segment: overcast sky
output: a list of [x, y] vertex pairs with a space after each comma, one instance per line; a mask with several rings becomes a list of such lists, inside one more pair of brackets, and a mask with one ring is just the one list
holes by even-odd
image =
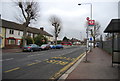
[[[89, 4], [85, 5], [78, 6], [77, 4], [80, 3], [92, 3], [93, 17], [92, 17], [95, 21], [99, 22], [101, 26], [100, 31], [102, 35], [103, 33], [103, 32], [109, 23], [111, 19], [119, 18], [118, 17], [118, 1], [120, 0], [100, 0], [102, 1], [96, 0], [36, 0], [39, 1], [40, 7], [40, 16], [39, 20], [35, 23], [30, 26], [38, 28], [43, 27], [48, 32], [52, 34], [53, 28], [50, 23], [49, 20], [50, 16], [55, 15], [59, 17], [61, 19], [63, 27], [62, 26], [62, 31], [59, 37], [59, 39], [63, 39], [64, 36], [66, 36], [71, 39], [72, 38], [76, 38], [81, 39], [81, 36], [83, 39], [86, 35], [85, 31], [86, 31], [85, 23], [86, 21], [86, 17], [90, 17], [90, 6]], [[7, 1], [2, 0], [0, 3], [0, 14], [2, 15], [1, 18], [7, 20], [14, 21], [12, 22], [17, 22], [15, 18], [19, 13], [19, 9], [13, 4], [11, 0], [5, 0]]]

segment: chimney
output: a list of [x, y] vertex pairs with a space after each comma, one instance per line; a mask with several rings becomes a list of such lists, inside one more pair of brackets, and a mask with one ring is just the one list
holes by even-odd
[[44, 31], [44, 28], [42, 27], [41, 26], [40, 30]]

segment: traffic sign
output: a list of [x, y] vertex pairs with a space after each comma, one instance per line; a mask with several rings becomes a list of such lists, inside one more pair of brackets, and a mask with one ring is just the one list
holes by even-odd
[[92, 41], [92, 38], [90, 38], [90, 41]]
[[94, 26], [95, 24], [95, 20], [88, 20], [88, 25], [90, 26]]

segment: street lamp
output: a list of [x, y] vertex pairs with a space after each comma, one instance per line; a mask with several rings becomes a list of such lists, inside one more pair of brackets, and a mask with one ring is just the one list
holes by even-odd
[[92, 21], [92, 3], [81, 3], [77, 5], [80, 5], [78, 6], [83, 5], [88, 5], [86, 4], [90, 5], [90, 17]]
[[[87, 52], [89, 49], [89, 45], [88, 32], [88, 25], [86, 31], [87, 35], [87, 39], [86, 52], [86, 61], [84, 62], [88, 62], [87, 59]], [[90, 17], [91, 19], [90, 20], [92, 20], [92, 3], [81, 3], [77, 5], [81, 6], [79, 5], [85, 5], [89, 4], [90, 6]], [[88, 18], [87, 16], [87, 20], [89, 20], [89, 16]]]
[[82, 32], [80, 32], [81, 40], [82, 42]]

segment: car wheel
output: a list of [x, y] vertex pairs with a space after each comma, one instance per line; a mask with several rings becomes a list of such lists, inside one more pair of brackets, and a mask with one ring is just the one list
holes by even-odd
[[35, 50], [32, 49], [29, 51], [33, 52]]

